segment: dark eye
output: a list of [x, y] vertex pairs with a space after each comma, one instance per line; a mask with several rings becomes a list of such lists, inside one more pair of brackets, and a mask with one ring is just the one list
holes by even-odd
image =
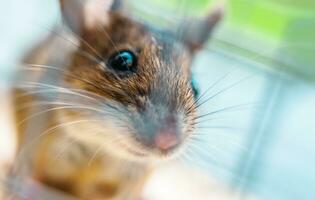
[[195, 97], [196, 99], [199, 95], [199, 89], [196, 83], [195, 79], [192, 79], [191, 82], [191, 86]]
[[108, 59], [108, 63], [107, 63], [109, 67], [119, 73], [125, 73], [132, 72], [136, 72], [137, 68], [137, 59], [133, 52], [127, 50], [123, 50], [115, 53]]

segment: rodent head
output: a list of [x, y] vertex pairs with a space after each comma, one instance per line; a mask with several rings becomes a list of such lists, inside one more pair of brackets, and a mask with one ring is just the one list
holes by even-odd
[[[184, 144], [186, 138], [193, 134], [196, 112], [195, 94], [191, 82], [190, 66], [191, 60], [197, 48], [201, 47], [206, 38], [198, 38], [194, 41], [188, 36], [181, 39], [176, 38], [174, 34], [153, 29], [130, 18], [124, 16], [118, 5], [118, 1], [104, 0], [87, 0], [83, 1], [65, 0], [62, 3], [63, 16], [75, 35], [79, 36], [80, 46], [73, 54], [69, 63], [68, 69], [72, 76], [65, 76], [66, 83], [72, 88], [84, 91], [98, 101], [97, 109], [103, 113], [96, 112], [88, 115], [88, 119], [99, 119], [89, 123], [89, 127], [85, 124], [76, 127], [78, 131], [71, 131], [75, 137], [80, 138], [85, 141], [93, 141], [118, 154], [128, 158], [160, 158], [170, 156]], [[60, 116], [66, 120], [84, 117], [76, 110], [63, 111]], [[89, 133], [97, 128], [97, 134]], [[210, 22], [202, 25], [214, 26]], [[82, 99], [80, 105], [84, 104]]]

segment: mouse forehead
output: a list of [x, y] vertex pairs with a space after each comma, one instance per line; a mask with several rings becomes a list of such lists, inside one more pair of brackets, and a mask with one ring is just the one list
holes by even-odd
[[178, 66], [183, 67], [183, 65], [187, 65], [190, 58], [190, 56], [185, 45], [178, 40], [177, 38], [170, 34], [166, 32], [162, 32], [154, 33], [153, 31], [152, 35], [152, 39], [156, 49], [156, 56], [159, 57], [161, 61], [165, 64], [174, 65], [174, 67]]
[[111, 13], [109, 24], [103, 27], [99, 26], [91, 30], [87, 30], [84, 37], [95, 49], [103, 55], [105, 59], [115, 52], [122, 50], [129, 50], [133, 51], [140, 57], [148, 57], [161, 60], [163, 62], [171, 64], [184, 65], [190, 59], [190, 55], [187, 51], [187, 47], [175, 36], [167, 32], [152, 27], [116, 13]]

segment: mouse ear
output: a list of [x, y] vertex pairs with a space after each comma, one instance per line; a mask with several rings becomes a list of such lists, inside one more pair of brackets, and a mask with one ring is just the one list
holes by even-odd
[[222, 18], [224, 13], [224, 8], [223, 4], [219, 4], [214, 7], [214, 8], [210, 10], [206, 16], [197, 19], [193, 19], [185, 21], [180, 28], [183, 32], [182, 39], [186, 44], [189, 48], [192, 53], [194, 53], [198, 50], [201, 49], [206, 42], [210, 36], [214, 27], [217, 25]]
[[89, 29], [99, 25], [103, 25], [109, 23], [109, 19], [108, 12], [120, 10], [122, 6], [122, 0], [60, 0], [61, 7], [61, 11], [64, 19], [67, 24], [73, 31], [77, 33], [82, 31], [82, 29]]

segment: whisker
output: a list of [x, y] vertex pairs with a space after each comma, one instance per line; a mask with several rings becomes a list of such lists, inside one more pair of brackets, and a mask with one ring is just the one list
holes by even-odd
[[101, 112], [101, 114], [107, 114], [102, 111], [101, 110], [90, 107], [77, 106], [69, 105], [71, 106], [66, 106], [56, 107], [48, 109], [42, 110], [44, 111], [36, 112], [36, 113], [29, 116], [23, 119], [17, 123], [17, 126], [20, 126], [27, 121], [35, 117], [48, 112], [59, 110], [66, 109], [70, 109], [74, 108], [81, 109], [91, 110], [94, 111]]
[[[45, 93], [53, 92], [65, 94], [69, 94], [74, 95], [85, 98], [86, 99], [92, 100], [97, 103], [102, 103], [92, 96], [95, 94], [93, 93], [79, 89], [74, 89], [48, 84], [43, 83], [39, 82], [33, 82], [29, 81], [23, 82], [22, 80], [21, 85], [15, 85], [19, 88], [43, 88], [42, 90], [38, 89], [39, 90], [34, 90], [26, 91], [21, 94], [16, 96], [15, 99], [18, 99], [24, 96], [41, 93], [42, 91], [42, 93], [47, 92]], [[83, 93], [87, 93], [88, 95], [83, 94]], [[98, 95], [94, 95], [98, 97], [99, 97]], [[104, 98], [105, 97], [100, 96], [100, 97]]]
[[[104, 97], [100, 95], [87, 91], [80, 89], [73, 89], [62, 87], [54, 86], [56, 85], [45, 84], [38, 82], [27, 82], [23, 85], [29, 84], [31, 86], [27, 86], [29, 87], [42, 88], [40, 87], [47, 88], [45, 87], [55, 89], [60, 93], [62, 92], [64, 93], [68, 93], [83, 97], [87, 99], [90, 99], [94, 101], [101, 106], [106, 106], [112, 108], [112, 109], [117, 111], [121, 111], [121, 108], [117, 108], [119, 107], [113, 105], [113, 104], [108, 103], [108, 100]], [[103, 100], [104, 101], [98, 101], [96, 98]], [[87, 93], [89, 96], [83, 94], [83, 93]], [[91, 96], [96, 96], [94, 97]], [[61, 90], [63, 91], [60, 91]]]
[[233, 111], [237, 110], [244, 109], [248, 108], [248, 106], [256, 106], [261, 104], [261, 102], [254, 102], [250, 103], [247, 103], [235, 105], [226, 107], [212, 111], [202, 115], [200, 115], [196, 117], [195, 118], [195, 119], [199, 119], [204, 117], [218, 113], [229, 111]]
[[192, 123], [192, 125], [200, 124], [211, 121], [223, 120], [227, 120], [229, 118], [225, 117], [219, 117], [221, 118], [218, 117], [216, 118], [210, 118], [198, 121], [195, 121], [198, 123]]
[[96, 56], [98, 56], [99, 59], [102, 60], [102, 57], [100, 53], [89, 43], [85, 40], [79, 35], [73, 31], [67, 31], [70, 29], [63, 29], [70, 33], [74, 35], [73, 36], [85, 44]]
[[101, 145], [103, 144], [99, 145], [93, 154], [88, 162], [87, 166], [91, 166], [94, 160], [103, 148], [103, 145]]
[[[28, 149], [32, 147], [36, 141], [40, 139], [42, 137], [48, 134], [54, 133], [53, 131], [57, 130], [58, 129], [62, 128], [66, 126], [70, 126], [75, 125], [81, 123], [85, 123], [83, 122], [89, 123], [93, 121], [101, 121], [99, 120], [92, 120], [88, 119], [90, 120], [78, 120], [69, 122], [61, 123], [57, 125], [51, 127], [47, 129], [43, 132], [34, 138], [27, 144], [23, 145], [18, 154], [16, 157], [17, 159], [17, 163], [22, 157], [23, 159], [24, 155]], [[13, 172], [17, 170], [16, 167], [20, 166], [19, 165], [16, 165], [14, 170], [13, 168]]]
[[16, 108], [17, 108], [16, 110], [17, 112], [30, 108], [30, 107], [43, 106], [47, 105], [47, 106], [51, 105], [52, 106], [57, 105], [70, 106], [75, 104], [70, 103], [54, 101], [35, 101], [37, 102], [26, 103], [21, 105], [17, 105]]
[[72, 138], [71, 142], [70, 142], [58, 151], [58, 152], [54, 158], [55, 162], [57, 162], [61, 156], [62, 154], [63, 153], [72, 145], [79, 140], [75, 138]]
[[234, 70], [233, 70], [231, 71], [230, 71], [226, 73], [222, 76], [219, 78], [204, 91], [196, 100], [196, 103], [198, 103], [204, 96], [205, 95], [213, 88], [218, 84], [227, 78]]
[[242, 139], [242, 135], [238, 134], [230, 134], [230, 132], [197, 132], [199, 133], [192, 136], [190, 137], [193, 139], [195, 139], [201, 142], [204, 142], [205, 144], [214, 141], [212, 142], [217, 143], [219, 139], [220, 140], [224, 140], [222, 141], [227, 142], [233, 143], [230, 141], [237, 142], [235, 145], [241, 145], [246, 148], [248, 148], [240, 143]]
[[[205, 159], [202, 157], [204, 156], [203, 153], [205, 150], [200, 147], [202, 145], [197, 145], [196, 142], [190, 142], [189, 145], [190, 145], [189, 149], [190, 149], [191, 156], [193, 156], [195, 161], [197, 160], [202, 162], [207, 163], [206, 161], [210, 161], [209, 160], [215, 164], [219, 164], [220, 163], [217, 157], [215, 157], [213, 153], [211, 155], [208, 151], [206, 155], [207, 158]], [[216, 151], [213, 149], [212, 149], [212, 150]]]
[[[74, 46], [78, 48], [76, 51], [81, 55], [85, 57], [90, 59], [92, 61], [100, 64], [102, 59], [102, 56], [88, 43], [76, 34], [77, 33], [71, 32], [72, 36], [73, 36], [77, 39], [84, 43], [95, 55], [95, 56], [86, 51], [80, 50], [80, 45], [76, 43], [70, 39], [66, 37], [60, 33], [59, 33], [55, 30], [49, 28], [45, 26], [41, 26], [45, 29], [54, 34], [65, 41]], [[63, 30], [67, 30], [65, 29], [63, 28]], [[67, 31], [68, 33], [70, 32], [68, 31]]]
[[[113, 47], [117, 52], [118, 50], [118, 48], [117, 47], [111, 38], [108, 34], [104, 27], [98, 24], [98, 29], [102, 31], [110, 42]], [[82, 42], [86, 43], [88, 46], [92, 46], [84, 40], [83, 39], [81, 36], [80, 38], [77, 34], [77, 38], [80, 39], [81, 37], [82, 41]], [[117, 78], [118, 78], [119, 81], [120, 79], [120, 77], [115, 74], [113, 75]], [[79, 1], [82, 7], [84, 7], [83, 2]], [[96, 49], [92, 48], [96, 51], [97, 53]]]
[[45, 65], [40, 64], [36, 64], [24, 63], [27, 67], [21, 68], [21, 70], [33, 70], [30, 68], [38, 68], [54, 70], [58, 72], [60, 72], [65, 75], [76, 80], [78, 80], [90, 85], [101, 90], [102, 90], [102, 88], [95, 84], [85, 79], [83, 79], [79, 77], [75, 76], [67, 71], [56, 67]]
[[[38, 94], [49, 93], [55, 93], [60, 94], [58, 93], [73, 95], [85, 98], [91, 100], [92, 100], [96, 103], [101, 103], [96, 99], [94, 98], [80, 93], [75, 91], [75, 90], [70, 89], [61, 87], [57, 87], [53, 88], [52, 87], [54, 86], [45, 86], [47, 87], [51, 87], [51, 88], [45, 89], [34, 90], [26, 92], [25, 92], [22, 94], [16, 96], [15, 99], [18, 99], [23, 97], [26, 96]], [[36, 86], [33, 88], [37, 88], [41, 86]]]
[[235, 87], [241, 83], [253, 77], [255, 75], [253, 74], [248, 76], [247, 76], [237, 81], [232, 84], [231, 84], [223, 89], [212, 95], [205, 100], [203, 101], [199, 104], [197, 104], [196, 108], [200, 107], [205, 103], [214, 98], [222, 93], [227, 91]]
[[200, 129], [222, 129], [229, 130], [238, 131], [242, 131], [247, 130], [240, 127], [230, 126], [199, 126], [195, 128]]
[[[37, 68], [41, 69], [54, 70], [61, 73], [66, 76], [72, 78], [76, 80], [81, 81], [98, 89], [102, 91], [105, 89], [101, 86], [105, 86], [103, 85], [98, 85], [85, 79], [79, 77], [74, 75], [67, 71], [63, 69], [58, 68], [53, 66], [44, 65], [40, 64], [35, 64], [25, 63], [23, 64], [27, 66], [19, 70], [37, 70]], [[126, 94], [126, 91], [122, 90], [121, 89], [121, 88], [114, 84], [113, 86], [115, 87], [125, 94]], [[121, 80], [116, 74], [118, 80]], [[33, 68], [35, 69], [32, 69]]]
[[[227, 167], [227, 163], [229, 165], [233, 164], [231, 161], [225, 162], [225, 165], [223, 161], [227, 159], [220, 161], [220, 157], [222, 157], [222, 155], [228, 155], [228, 152], [223, 150], [226, 150], [221, 148], [220, 148], [217, 146], [208, 144], [203, 141], [199, 141], [195, 139], [192, 139], [191, 143], [195, 144], [194, 145], [195, 154], [199, 156], [200, 160], [204, 162], [204, 164], [208, 165], [211, 164], [215, 164], [216, 166], [220, 166], [220, 168], [222, 168]], [[210, 163], [207, 161], [211, 160], [212, 162]]]

